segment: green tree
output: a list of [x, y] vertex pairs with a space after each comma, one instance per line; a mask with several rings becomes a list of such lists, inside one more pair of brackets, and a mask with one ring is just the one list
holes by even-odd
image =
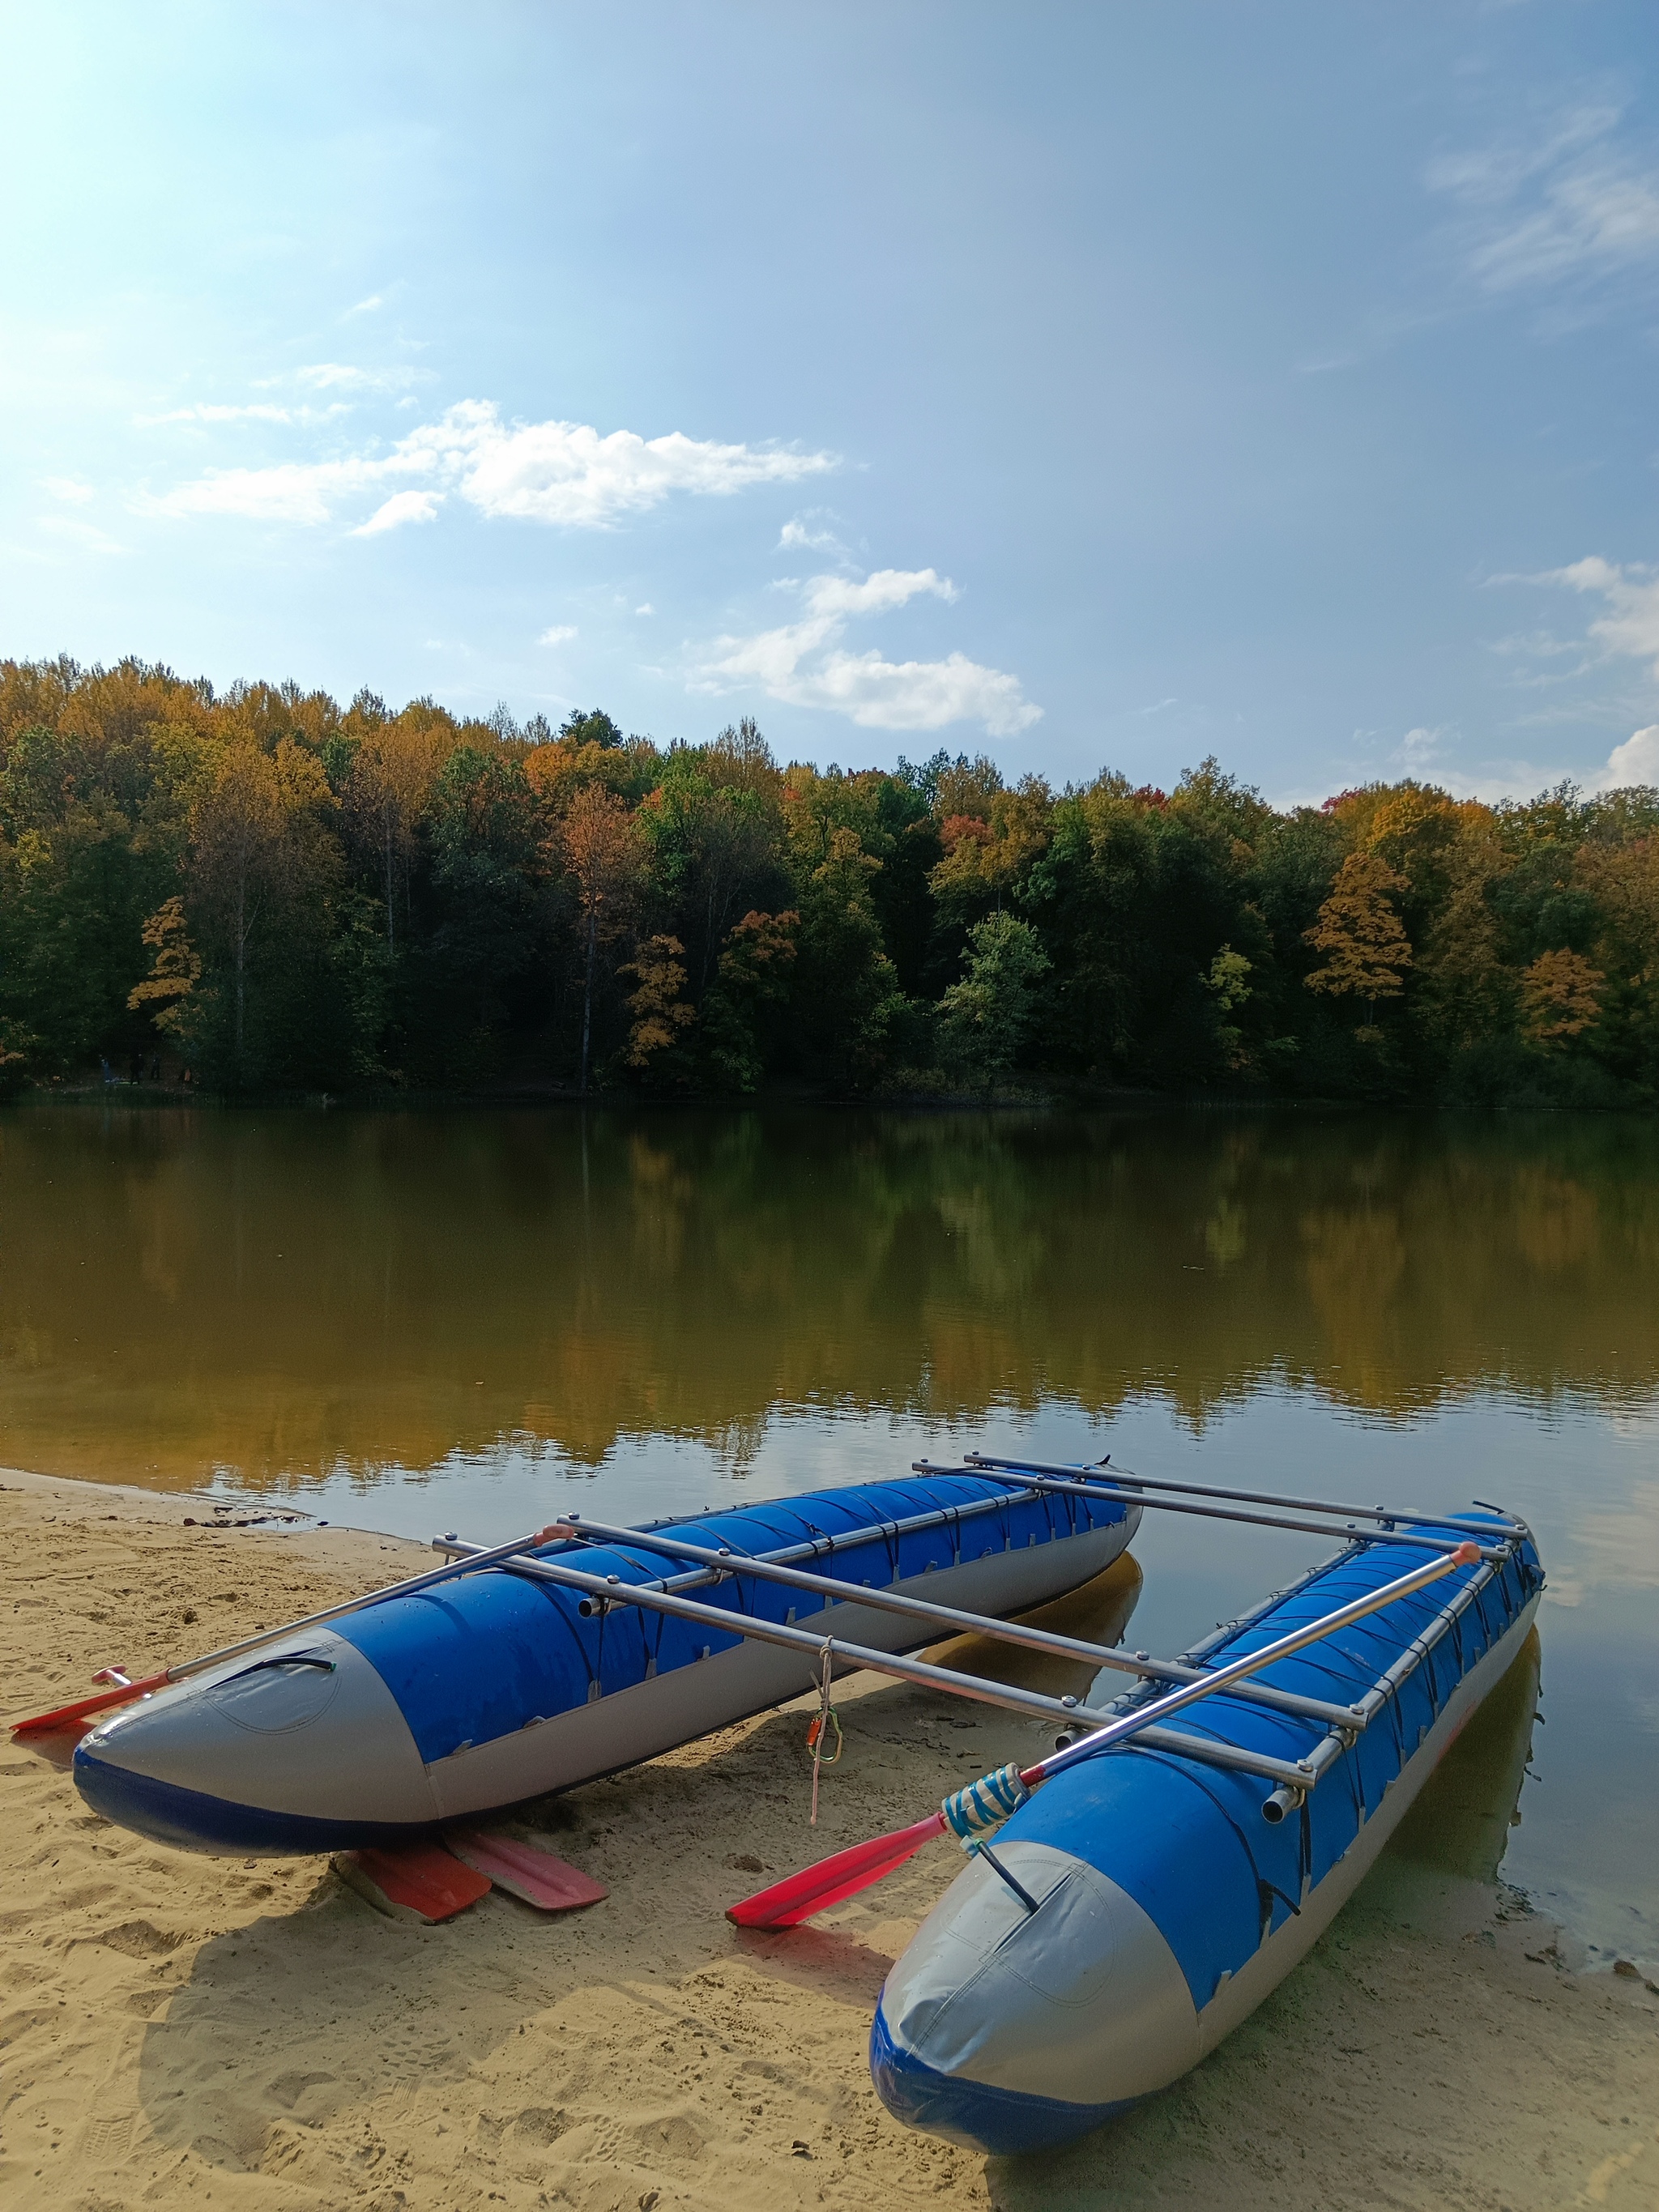
[[829, 830], [825, 857], [811, 870], [801, 891], [795, 985], [797, 1012], [809, 1067], [835, 1089], [860, 1091], [870, 1087], [885, 1065], [890, 1032], [906, 1005], [893, 964], [884, 951], [870, 887], [882, 864], [864, 850], [859, 834], [848, 826]]
[[963, 975], [943, 995], [939, 1025], [939, 1042], [948, 1066], [979, 1083], [987, 1092], [1012, 1066], [1032, 1020], [1039, 985], [1051, 966], [1034, 927], [1006, 913], [998, 911], [969, 929]]
[[797, 957], [795, 937], [801, 918], [793, 909], [776, 915], [751, 910], [731, 931], [720, 956], [716, 980], [705, 1002], [702, 1017], [706, 1058], [718, 1084], [744, 1093], [757, 1090], [768, 1064], [766, 1031], [773, 1031], [787, 1002], [792, 974]]

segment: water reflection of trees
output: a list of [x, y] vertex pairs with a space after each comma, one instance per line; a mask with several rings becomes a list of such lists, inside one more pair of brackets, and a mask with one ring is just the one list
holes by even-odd
[[264, 1473], [428, 1464], [514, 1432], [594, 1463], [623, 1436], [665, 1433], [737, 1443], [780, 1407], [882, 1407], [948, 1423], [1058, 1399], [1103, 1415], [1135, 1394], [1161, 1395], [1193, 1421], [1273, 1380], [1384, 1418], [1494, 1385], [1540, 1401], [1582, 1390], [1644, 1401], [1655, 1378], [1653, 1279], [1659, 1262], [1659, 1132], [1616, 1118], [1375, 1119], [1310, 1115], [921, 1116], [774, 1112], [738, 1115], [223, 1115], [15, 1114], [0, 1125], [0, 1450], [29, 1464], [191, 1480], [216, 1463]]

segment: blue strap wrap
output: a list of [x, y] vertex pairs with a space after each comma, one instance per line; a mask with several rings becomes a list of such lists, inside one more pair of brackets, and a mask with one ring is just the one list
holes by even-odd
[[1008, 1819], [1030, 1794], [1017, 1765], [1012, 1763], [963, 1788], [943, 1801], [941, 1810], [945, 1821], [966, 1853], [971, 1856], [977, 1850], [979, 1837], [991, 1833]]

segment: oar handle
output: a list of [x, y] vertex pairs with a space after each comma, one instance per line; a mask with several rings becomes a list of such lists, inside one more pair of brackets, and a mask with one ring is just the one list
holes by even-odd
[[130, 1681], [55, 1710], [10, 1724], [13, 1737], [48, 1732], [67, 1727], [97, 1712], [150, 1693], [167, 1686], [171, 1678], [166, 1670], [148, 1678]]

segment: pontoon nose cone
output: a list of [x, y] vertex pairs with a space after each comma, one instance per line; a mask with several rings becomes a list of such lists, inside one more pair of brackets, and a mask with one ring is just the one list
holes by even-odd
[[988, 2153], [1008, 2154], [1053, 2144], [1085, 2132], [1185, 2071], [1200, 2056], [1199, 2022], [1187, 1982], [1168, 1943], [1143, 1909], [1121, 1888], [1079, 1858], [1045, 1844], [1012, 1840], [994, 1846], [998, 1857], [1037, 1904], [1033, 1914], [985, 1863], [976, 1860], [951, 1887], [889, 1978], [876, 2013], [870, 2048], [872, 2078], [884, 2105], [904, 2123]]
[[373, 1664], [343, 1638], [323, 1630], [260, 1650], [118, 1712], [82, 1740], [74, 1757], [74, 1780], [88, 1803], [107, 1818], [158, 1841], [210, 1852], [266, 1855], [317, 1852], [396, 1836], [438, 1817], [419, 1753], [398, 1705]]

